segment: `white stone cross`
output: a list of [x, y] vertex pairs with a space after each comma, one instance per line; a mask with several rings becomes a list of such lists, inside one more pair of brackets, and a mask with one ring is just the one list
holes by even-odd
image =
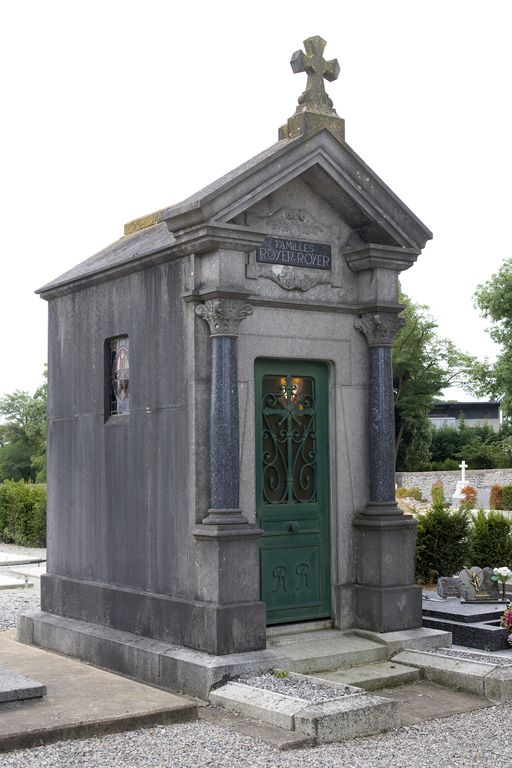
[[461, 470], [461, 482], [464, 483], [465, 481], [465, 470], [469, 467], [463, 459], [461, 463], [459, 466], [459, 467]]

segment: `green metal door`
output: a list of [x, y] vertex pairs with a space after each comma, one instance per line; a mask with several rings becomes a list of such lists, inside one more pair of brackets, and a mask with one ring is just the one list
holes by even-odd
[[327, 370], [325, 364], [293, 361], [257, 360], [255, 369], [256, 433], [256, 487], [258, 524], [262, 529], [260, 573], [261, 577], [261, 599], [267, 604], [267, 624], [274, 624], [330, 617], [329, 475]]

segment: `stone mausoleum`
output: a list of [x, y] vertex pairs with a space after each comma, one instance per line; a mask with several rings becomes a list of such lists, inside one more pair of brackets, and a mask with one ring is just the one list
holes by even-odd
[[267, 625], [328, 620], [338, 629], [355, 628], [384, 632], [421, 626], [421, 594], [414, 582], [415, 522], [395, 506], [391, 345], [399, 326], [398, 275], [413, 265], [431, 233], [346, 143], [343, 124], [323, 86], [338, 76], [338, 62], [323, 59], [324, 40], [314, 36], [291, 58], [292, 70], [307, 73], [307, 86], [292, 117], [279, 130], [279, 142], [186, 200], [126, 225], [123, 238], [39, 290], [49, 307], [48, 572], [41, 578], [41, 612], [20, 621], [20, 639], [121, 669], [114, 657], [121, 634], [218, 656], [265, 650]]

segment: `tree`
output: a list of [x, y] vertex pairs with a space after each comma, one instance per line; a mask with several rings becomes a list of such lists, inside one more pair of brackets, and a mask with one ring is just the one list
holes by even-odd
[[5, 422], [0, 425], [0, 483], [6, 479], [44, 482], [46, 474], [46, 423], [47, 401], [47, 383], [45, 370], [45, 381], [31, 397], [26, 391], [17, 390], [0, 399], [0, 414]]
[[398, 470], [417, 470], [427, 465], [430, 459], [431, 427], [427, 416], [435, 401], [446, 387], [453, 385], [463, 386], [468, 384], [474, 362], [471, 357], [458, 351], [450, 340], [440, 338], [437, 334], [437, 325], [429, 313], [428, 307], [416, 303], [401, 293], [401, 301], [404, 305], [403, 316], [406, 322], [395, 338], [393, 346], [393, 381], [395, 397], [395, 457]]
[[503, 413], [506, 419], [512, 419], [512, 258], [505, 260], [498, 272], [491, 277], [486, 283], [479, 285], [474, 297], [477, 306], [485, 318], [491, 321], [489, 332], [492, 339], [501, 347], [501, 351], [494, 363], [484, 362], [479, 364], [475, 369], [475, 374], [480, 386], [478, 393], [484, 396], [489, 396], [496, 400], [501, 400]]

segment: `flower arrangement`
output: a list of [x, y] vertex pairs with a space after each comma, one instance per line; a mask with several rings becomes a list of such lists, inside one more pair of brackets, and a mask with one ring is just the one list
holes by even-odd
[[[512, 572], [509, 568], [504, 566], [505, 567], [498, 567], [493, 569], [494, 575], [490, 578], [494, 581], [498, 581], [502, 583], [502, 599], [506, 599], [506, 581], [512, 577]], [[512, 623], [511, 628], [512, 630]]]
[[501, 617], [501, 622], [500, 626], [507, 629], [508, 632], [507, 641], [512, 646], [512, 603], [509, 603], [507, 607]]

